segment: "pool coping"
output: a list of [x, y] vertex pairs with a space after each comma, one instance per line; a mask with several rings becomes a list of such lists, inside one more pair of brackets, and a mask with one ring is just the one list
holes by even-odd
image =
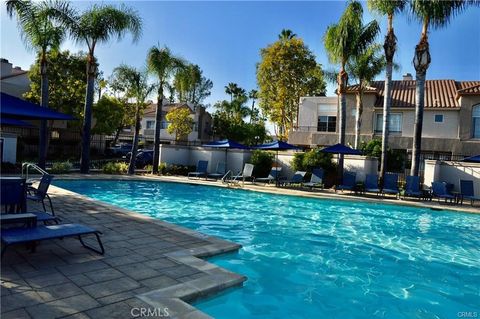
[[247, 277], [229, 271], [212, 263], [208, 262], [200, 258], [209, 257], [237, 251], [242, 248], [242, 245], [213, 236], [207, 235], [194, 230], [133, 211], [129, 210], [53, 185], [50, 186], [55, 190], [62, 192], [62, 194], [92, 202], [101, 207], [149, 221], [171, 230], [204, 240], [210, 244], [202, 246], [186, 249], [179, 250], [169, 253], [163, 254], [167, 258], [178, 263], [186, 265], [206, 274], [206, 276], [163, 288], [150, 291], [136, 296], [139, 299], [150, 305], [156, 310], [168, 309], [169, 318], [212, 318], [188, 303], [216, 294], [223, 290], [238, 286], [242, 286], [247, 279]]

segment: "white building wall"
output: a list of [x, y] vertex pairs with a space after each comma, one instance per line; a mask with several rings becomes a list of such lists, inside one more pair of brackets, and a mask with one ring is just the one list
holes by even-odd
[[429, 187], [433, 181], [441, 181], [450, 183], [454, 185], [454, 191], [460, 191], [460, 180], [473, 180], [474, 186], [475, 196], [480, 197], [480, 163], [457, 162], [453, 161], [446, 161], [426, 160], [425, 163], [424, 184]]
[[15, 164], [16, 163], [17, 143], [17, 136], [13, 134], [2, 133], [0, 137], [2, 141], [3, 147], [2, 153], [2, 157], [1, 161], [3, 162], [7, 162]]

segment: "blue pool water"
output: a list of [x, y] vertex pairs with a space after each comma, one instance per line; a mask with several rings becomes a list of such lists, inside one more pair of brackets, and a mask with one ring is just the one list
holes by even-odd
[[230, 290], [223, 294], [194, 304], [201, 310], [217, 318], [459, 318], [461, 312], [476, 312], [480, 317], [480, 215], [438, 211], [404, 206], [376, 204], [351, 201], [325, 200], [265, 194], [253, 192], [173, 183], [126, 181], [55, 181], [56, 185], [105, 202], [240, 243], [244, 246], [238, 253], [225, 255], [210, 259], [213, 263], [249, 277], [244, 287]]

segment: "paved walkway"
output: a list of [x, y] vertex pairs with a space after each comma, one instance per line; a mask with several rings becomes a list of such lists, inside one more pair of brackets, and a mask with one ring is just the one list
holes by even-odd
[[[84, 197], [52, 186], [52, 196], [55, 209], [63, 223], [73, 222], [88, 225], [101, 231], [106, 253], [102, 256], [86, 249], [74, 238], [41, 242], [34, 253], [22, 245], [8, 249], [2, 261], [1, 272], [1, 319], [20, 318], [129, 318], [149, 315], [149, 318], [204, 318], [209, 317], [183, 301], [190, 301], [232, 286], [241, 285], [246, 278], [224, 270], [199, 258], [239, 249], [239, 245], [197, 233], [187, 229], [91, 200]], [[88, 244], [95, 245], [96, 241], [92, 240]]]

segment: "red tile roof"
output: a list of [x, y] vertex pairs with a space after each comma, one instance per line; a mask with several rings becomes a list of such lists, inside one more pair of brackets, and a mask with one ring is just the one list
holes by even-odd
[[[459, 108], [460, 106], [458, 99], [459, 96], [465, 94], [475, 94], [480, 95], [480, 81], [465, 81], [443, 80], [426, 80], [425, 91], [425, 108]], [[392, 107], [415, 107], [415, 90], [416, 80], [398, 80], [392, 82]], [[383, 107], [383, 101], [384, 81], [373, 81], [367, 89], [366, 93], [374, 93], [378, 95], [375, 103], [375, 107]], [[358, 89], [358, 85], [354, 85], [347, 88], [347, 93], [355, 93]]]

